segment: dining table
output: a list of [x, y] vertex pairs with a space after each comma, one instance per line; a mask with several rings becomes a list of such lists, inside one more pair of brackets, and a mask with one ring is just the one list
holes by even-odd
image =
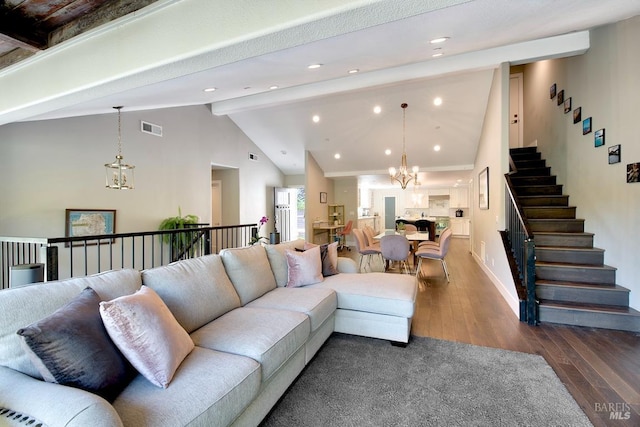
[[411, 244], [412, 264], [415, 269], [416, 265], [416, 256], [415, 254], [418, 248], [419, 243], [425, 241], [431, 240], [428, 232], [417, 232], [409, 234], [402, 233], [397, 231], [393, 229], [386, 229], [374, 237], [377, 240], [379, 240], [386, 235], [404, 235]]

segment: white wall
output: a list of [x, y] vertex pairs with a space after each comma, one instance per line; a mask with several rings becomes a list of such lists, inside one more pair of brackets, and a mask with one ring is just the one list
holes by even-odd
[[[617, 267], [617, 283], [631, 290], [630, 306], [640, 310], [640, 264], [637, 260], [640, 232], [640, 183], [626, 183], [626, 164], [640, 162], [640, 144], [638, 136], [638, 113], [640, 109], [640, 82], [637, 71], [640, 67], [640, 56], [635, 55], [640, 34], [640, 16], [597, 29], [591, 32], [591, 49], [585, 54], [575, 58], [546, 61], [525, 67], [525, 142], [537, 140], [540, 150], [570, 198], [570, 205], [577, 206], [577, 217], [585, 219], [585, 231], [595, 233], [594, 246], [605, 249], [605, 264]], [[561, 106], [556, 106], [556, 100], [549, 100], [549, 88], [555, 82], [558, 90], [565, 90], [565, 98], [572, 97], [572, 107], [582, 107], [582, 118], [592, 117], [593, 131], [605, 128], [605, 146], [594, 148], [594, 134], [583, 135], [581, 124], [573, 124], [572, 114], [564, 114]], [[609, 166], [607, 147], [616, 144], [622, 145], [622, 162]]]
[[[205, 105], [170, 109], [128, 112], [123, 108], [122, 119], [123, 151], [125, 161], [136, 166], [136, 189], [129, 192], [105, 189], [104, 164], [114, 160], [117, 149], [117, 114], [113, 114], [44, 121], [6, 124], [0, 127], [0, 190], [0, 235], [27, 237], [64, 237], [65, 208], [117, 209], [117, 231], [122, 232], [154, 230], [163, 218], [177, 215], [179, 205], [183, 214], [194, 214], [209, 223], [211, 212], [211, 164], [225, 165], [238, 170], [238, 192], [242, 197], [233, 203], [239, 223], [255, 223], [263, 215], [272, 211], [269, 188], [283, 185], [284, 176], [229, 118], [212, 116]], [[162, 126], [165, 135], [161, 138], [140, 132], [140, 119]], [[248, 151], [259, 153], [260, 162], [248, 160]]]
[[[495, 70], [476, 158], [473, 174], [474, 198], [470, 201], [473, 213], [472, 220], [472, 249], [474, 257], [503, 296], [516, 315], [519, 315], [519, 304], [515, 287], [509, 267], [501, 237], [498, 230], [503, 230], [505, 226], [504, 199], [504, 174], [508, 172], [508, 143], [509, 68], [507, 64], [503, 64]], [[485, 167], [489, 167], [489, 210], [482, 210], [478, 209], [478, 175]], [[481, 256], [481, 247], [484, 242], [485, 249], [485, 260]]]

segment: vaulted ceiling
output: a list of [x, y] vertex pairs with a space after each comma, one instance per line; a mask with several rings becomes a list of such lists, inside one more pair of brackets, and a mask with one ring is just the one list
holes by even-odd
[[[286, 175], [303, 172], [305, 150], [309, 150], [328, 176], [375, 176], [399, 164], [403, 132], [401, 103], [406, 102], [406, 141], [409, 163], [418, 165], [426, 183], [439, 179], [456, 180], [473, 166], [494, 68], [501, 63], [524, 63], [546, 58], [580, 54], [589, 47], [587, 30], [640, 14], [640, 2], [633, 0], [540, 0], [536, 1], [490, 0], [382, 0], [305, 2], [249, 0], [232, 3], [224, 0], [6, 0], [0, 4], [0, 91], [7, 94], [5, 105], [0, 98], [0, 123], [111, 113], [113, 105], [125, 105], [122, 111], [209, 104], [214, 115], [228, 115]], [[65, 80], [78, 80], [78, 88], [63, 87]], [[443, 44], [429, 44], [435, 37], [449, 37]], [[55, 62], [75, 49], [82, 54]], [[46, 79], [46, 68], [58, 78], [54, 81]], [[22, 100], [16, 85], [22, 85], [26, 97]], [[319, 69], [306, 69], [313, 63], [323, 64]], [[434, 106], [433, 98], [440, 97], [443, 105]], [[384, 149], [391, 149], [391, 156], [384, 156]], [[202, 91], [215, 86], [214, 92]]]

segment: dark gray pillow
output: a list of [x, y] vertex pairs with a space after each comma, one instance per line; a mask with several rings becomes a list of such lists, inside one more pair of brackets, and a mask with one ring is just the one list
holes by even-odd
[[86, 288], [75, 298], [49, 316], [16, 332], [22, 336], [25, 348], [35, 366], [46, 381], [83, 389], [98, 394], [111, 402], [134, 376], [136, 372], [110, 339], [102, 321], [99, 311], [100, 296], [91, 288]]

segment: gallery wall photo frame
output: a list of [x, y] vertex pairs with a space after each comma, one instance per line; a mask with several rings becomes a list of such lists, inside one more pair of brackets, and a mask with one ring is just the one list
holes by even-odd
[[583, 135], [586, 135], [592, 132], [592, 119], [593, 118], [589, 117], [585, 119], [584, 119], [582, 123]]
[[[65, 209], [65, 237], [80, 237], [115, 234], [116, 230], [116, 210], [110, 209]], [[106, 244], [114, 241], [109, 239], [100, 242], [100, 244]], [[72, 246], [84, 246], [84, 242], [77, 242]], [[91, 243], [87, 245], [94, 245], [98, 243]]]
[[639, 163], [635, 163], [627, 164], [627, 183], [636, 183], [640, 182], [640, 161]]
[[620, 163], [621, 161], [621, 146], [622, 145], [619, 144], [608, 147], [608, 162], [609, 164], [613, 164]]
[[479, 209], [484, 210], [489, 210], [489, 167], [487, 167], [481, 171], [478, 176], [478, 191]]
[[576, 124], [582, 121], [581, 116], [581, 107], [578, 107], [573, 110], [573, 123]]
[[603, 127], [602, 129], [596, 130], [594, 134], [594, 146], [597, 147], [604, 146], [605, 142], [605, 130]]
[[563, 105], [564, 101], [564, 90], [560, 90], [557, 95], [557, 104], [558, 106]]
[[572, 98], [570, 97], [564, 101], [564, 113], [566, 114], [570, 112], [572, 108]]
[[327, 193], [325, 192], [320, 192], [320, 203], [324, 203], [323, 204], [327, 203]]
[[556, 83], [555, 83], [550, 86], [550, 99], [552, 99], [556, 97], [557, 91], [557, 87]]

